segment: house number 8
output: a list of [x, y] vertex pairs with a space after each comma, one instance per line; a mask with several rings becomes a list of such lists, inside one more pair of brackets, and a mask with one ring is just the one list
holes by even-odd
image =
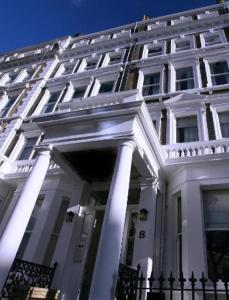
[[140, 231], [139, 234], [139, 238], [145, 238], [145, 231]]

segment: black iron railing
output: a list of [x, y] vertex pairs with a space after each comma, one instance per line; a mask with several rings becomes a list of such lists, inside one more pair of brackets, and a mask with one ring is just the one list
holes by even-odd
[[118, 300], [127, 299], [126, 297], [128, 294], [128, 300], [132, 300], [136, 299], [138, 282], [139, 277], [140, 273], [140, 267], [139, 265], [137, 269], [133, 269], [129, 267], [122, 264], [119, 265], [119, 270], [117, 283], [116, 290], [116, 296]]
[[[192, 300], [202, 299], [205, 300], [209, 299], [214, 300], [229, 300], [228, 284], [229, 286], [228, 278], [222, 278], [219, 280], [215, 278], [209, 279], [205, 277], [203, 272], [201, 278], [196, 278], [193, 272], [189, 278], [184, 278], [183, 273], [176, 279], [171, 272], [167, 277], [162, 274], [158, 278], [154, 278], [153, 274], [151, 274], [150, 278], [145, 278], [140, 270], [135, 270], [129, 271], [130, 267], [120, 267], [119, 272], [116, 294], [117, 300], [162, 300], [166, 299], [171, 300], [176, 299], [183, 300], [187, 299]], [[129, 279], [127, 274], [131, 274]], [[136, 279], [135, 274], [138, 274]]]
[[4, 286], [1, 293], [1, 298], [11, 298], [13, 289], [17, 287], [21, 287], [25, 288], [34, 287], [49, 288], [51, 285], [57, 264], [56, 262], [53, 267], [50, 267], [30, 262], [24, 261], [19, 259], [15, 259], [7, 278]]

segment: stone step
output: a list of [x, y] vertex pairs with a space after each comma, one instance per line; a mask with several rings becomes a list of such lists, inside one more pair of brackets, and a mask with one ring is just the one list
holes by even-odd
[[38, 300], [42, 299], [53, 300], [57, 300], [60, 293], [60, 290], [51, 289], [35, 287], [26, 288], [18, 287], [19, 288], [14, 288], [11, 300]]

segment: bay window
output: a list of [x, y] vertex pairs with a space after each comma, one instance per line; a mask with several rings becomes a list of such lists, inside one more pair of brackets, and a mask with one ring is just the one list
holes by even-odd
[[208, 274], [210, 278], [226, 279], [229, 280], [229, 190], [225, 189], [226, 190], [215, 190], [203, 191], [203, 197], [204, 217], [206, 240], [207, 260]]

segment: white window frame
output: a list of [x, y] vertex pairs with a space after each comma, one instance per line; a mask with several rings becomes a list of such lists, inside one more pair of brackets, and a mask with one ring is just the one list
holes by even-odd
[[[186, 36], [181, 36], [171, 40], [171, 53], [179, 53], [187, 51], [189, 51], [195, 48], [195, 44], [194, 37], [190, 35]], [[177, 51], [176, 50], [176, 43], [180, 41], [183, 41], [181, 40], [185, 41], [189, 41], [190, 43], [190, 48], [185, 50]]]
[[[169, 104], [173, 106], [169, 107], [167, 113], [168, 113], [167, 132], [167, 144], [177, 144], [177, 128], [176, 119], [185, 117], [196, 116], [197, 118], [197, 122], [198, 134], [199, 140], [195, 142], [208, 140], [208, 134], [205, 114], [203, 112], [202, 107], [200, 102], [195, 103], [195, 107], [187, 105], [183, 101], [183, 105], [182, 107], [180, 103], [177, 108], [172, 105], [173, 104]], [[181, 144], [185, 144], [187, 143], [183, 143]]]
[[109, 76], [100, 77], [96, 78], [95, 81], [91, 94], [88, 96], [92, 96], [91, 97], [99, 95], [99, 91], [101, 86], [101, 83], [111, 82], [112, 81], [114, 82], [112, 92], [109, 92], [110, 94], [113, 93], [114, 93], [115, 88], [117, 83], [117, 76], [116, 74], [111, 76], [107, 75]]
[[137, 89], [142, 90], [144, 82], [144, 79], [145, 75], [155, 74], [156, 73], [160, 73], [160, 81], [159, 94], [152, 94], [154, 95], [145, 96], [144, 99], [146, 99], [151, 98], [164, 93], [163, 81], [164, 73], [164, 65], [159, 65], [161, 66], [149, 67], [151, 68], [146, 68], [139, 70], [139, 76], [137, 85]]
[[[95, 55], [84, 58], [79, 65], [78, 72], [76, 73], [83, 72], [88, 72], [93, 71], [97, 69], [102, 57], [101, 55], [96, 55], [95, 53]], [[86, 68], [87, 66], [87, 61], [90, 60], [97, 60], [97, 64], [96, 64], [95, 68], [87, 70]]]
[[[174, 62], [169, 65], [169, 71], [170, 75], [169, 76], [170, 80], [169, 89], [171, 93], [181, 93], [187, 91], [198, 89], [202, 87], [202, 81], [200, 71], [199, 61], [193, 61], [193, 60], [189, 62], [187, 60], [183, 62]], [[178, 91], [176, 89], [176, 69], [185, 68], [187, 67], [192, 67], [193, 69], [194, 84], [194, 88], [193, 89]]]
[[229, 85], [229, 82], [228, 84], [218, 85], [213, 85], [212, 82], [211, 75], [210, 64], [211, 64], [224, 61], [227, 62], [229, 68], [229, 55], [225, 55], [221, 57], [219, 56], [215, 56], [214, 54], [214, 57], [207, 57], [203, 59], [205, 65], [207, 80], [207, 87], [224, 87]]
[[[115, 49], [115, 50], [105, 54], [105, 56], [103, 62], [101, 66], [102, 67], [108, 66], [109, 67], [116, 66], [123, 63], [123, 59], [124, 57], [125, 51], [124, 49], [120, 50], [121, 49]], [[121, 57], [120, 62], [116, 63], [110, 65], [109, 62], [110, 64], [110, 58], [113, 56], [117, 56], [115, 55], [120, 55]]]
[[[204, 49], [205, 47], [207, 48], [216, 46], [222, 44], [220, 43], [225, 43], [227, 42], [226, 39], [224, 31], [219, 29], [220, 30], [211, 30], [207, 32], [204, 32], [200, 34], [201, 45]], [[221, 41], [219, 44], [211, 45], [207, 46], [205, 42], [205, 40], [206, 36], [210, 36], [212, 35], [218, 35]]]
[[224, 112], [229, 112], [229, 104], [225, 103], [219, 103], [215, 104], [211, 104], [211, 109], [213, 120], [214, 127], [216, 140], [221, 139], [227, 139], [229, 138], [224, 138], [222, 137], [221, 128], [219, 117], [219, 113]]
[[[160, 56], [165, 54], [165, 41], [160, 41], [159, 43], [156, 39], [155, 41], [152, 42], [154, 43], [151, 43], [144, 45], [143, 49], [143, 53], [142, 58], [147, 58], [152, 59], [150, 58], [156, 59], [154, 58], [160, 57]], [[153, 56], [148, 56], [149, 49], [157, 48], [158, 47], [162, 47], [162, 49], [161, 54]]]

